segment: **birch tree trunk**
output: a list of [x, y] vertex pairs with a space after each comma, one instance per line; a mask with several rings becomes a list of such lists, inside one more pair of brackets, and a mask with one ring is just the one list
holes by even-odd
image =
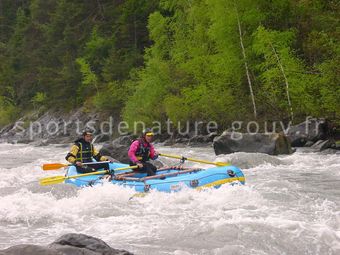
[[292, 122], [294, 117], [293, 110], [290, 98], [289, 87], [289, 83], [284, 70], [283, 66], [279, 57], [275, 49], [271, 43], [270, 44], [276, 58], [281, 71], [285, 81], [288, 104], [290, 111], [290, 118]]
[[239, 34], [241, 49], [242, 47], [242, 54], [244, 59], [244, 63], [246, 71], [246, 74], [250, 92], [251, 97], [252, 101], [254, 114], [254, 118], [257, 119], [257, 113], [255, 99], [253, 91], [252, 84], [250, 77], [248, 65], [246, 55], [244, 46], [243, 42], [241, 25], [240, 22], [238, 12], [235, 1], [234, 2], [238, 25]]

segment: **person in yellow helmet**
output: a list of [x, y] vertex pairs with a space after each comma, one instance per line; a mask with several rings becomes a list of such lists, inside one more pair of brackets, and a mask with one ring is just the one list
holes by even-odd
[[96, 150], [92, 143], [93, 135], [91, 131], [87, 130], [82, 133], [81, 138], [77, 139], [72, 146], [69, 153], [66, 155], [65, 159], [72, 164], [76, 165], [78, 173], [84, 173], [93, 172], [100, 168], [109, 169], [108, 163], [104, 164], [91, 164], [91, 162], [98, 161], [108, 161], [108, 159], [100, 154], [98, 150]]
[[151, 143], [153, 138], [154, 134], [151, 129], [148, 129], [144, 130], [141, 137], [132, 143], [129, 149], [128, 154], [128, 155], [130, 159], [130, 165], [137, 165], [140, 172], [146, 172], [148, 176], [152, 176], [156, 174], [157, 169], [152, 163], [148, 162], [150, 159], [154, 160], [158, 158], [158, 154], [155, 150], [153, 144]]

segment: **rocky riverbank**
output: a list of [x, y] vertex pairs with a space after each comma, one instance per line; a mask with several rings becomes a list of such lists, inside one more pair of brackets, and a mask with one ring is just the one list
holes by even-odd
[[0, 131], [0, 142], [15, 143], [29, 143], [35, 145], [62, 144], [73, 142], [82, 132], [87, 127], [93, 130], [97, 135], [96, 142], [104, 142], [119, 134], [114, 128], [115, 123], [119, 122], [118, 117], [115, 121], [114, 117], [104, 114], [89, 112], [83, 109], [79, 109], [69, 113], [65, 113], [60, 111], [48, 111], [44, 113], [34, 112], [26, 115], [20, 118], [14, 123], [12, 123], [4, 127]]
[[[294, 152], [293, 147], [308, 147], [312, 150], [317, 151], [327, 150], [332, 153], [340, 148], [340, 143], [335, 141], [340, 140], [339, 130], [327, 120], [311, 118], [297, 125], [291, 126], [284, 130], [277, 133], [273, 132], [257, 132], [253, 133], [236, 130], [231, 128], [225, 131], [220, 133], [215, 130], [212, 133], [207, 127], [206, 123], [200, 122], [193, 131], [185, 132], [164, 132], [155, 136], [155, 142], [162, 143], [162, 145], [177, 146], [187, 146], [196, 147], [213, 146], [216, 154], [226, 154], [236, 152], [257, 152], [271, 155], [290, 154]], [[133, 140], [139, 136], [129, 133], [125, 123], [120, 121], [119, 117], [95, 113], [88, 112], [83, 109], [79, 109], [69, 113], [54, 111], [46, 112], [42, 114], [35, 112], [18, 119], [18, 121], [4, 127], [0, 131], [0, 142], [15, 143], [28, 143], [39, 146], [51, 144], [64, 144], [71, 143], [81, 134], [85, 127], [92, 129], [95, 135], [94, 143], [104, 143], [102, 153], [123, 162], [127, 162], [126, 153], [127, 149]]]

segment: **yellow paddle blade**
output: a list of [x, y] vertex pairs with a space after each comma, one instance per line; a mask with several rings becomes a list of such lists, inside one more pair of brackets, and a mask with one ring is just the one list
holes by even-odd
[[131, 200], [136, 197], [144, 197], [150, 193], [142, 192], [144, 193], [136, 193], [132, 196], [128, 199]]
[[165, 154], [162, 153], [158, 155], [171, 158], [173, 158], [187, 160], [200, 163], [216, 165], [217, 166], [225, 166], [230, 165], [230, 163], [224, 162], [212, 162], [204, 160], [189, 158], [188, 158], [181, 156]]
[[44, 171], [49, 170], [56, 170], [61, 168], [64, 167], [68, 166], [67, 164], [55, 163], [49, 163], [47, 164], [43, 164], [42, 168]]

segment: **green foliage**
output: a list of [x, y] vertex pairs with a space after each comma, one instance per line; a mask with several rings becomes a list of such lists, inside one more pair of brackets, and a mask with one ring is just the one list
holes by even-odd
[[0, 127], [2, 127], [7, 124], [16, 120], [18, 112], [17, 106], [16, 108], [12, 100], [6, 97], [0, 96]]
[[330, 116], [336, 113], [340, 113], [340, 85], [339, 87], [340, 81], [340, 48], [338, 45], [338, 51], [334, 58], [324, 62], [319, 66], [320, 72], [321, 70], [321, 75], [318, 80], [319, 82], [318, 87], [320, 90], [320, 98], [317, 107], [315, 107], [319, 114], [319, 115], [326, 114]]
[[291, 47], [295, 39], [295, 32], [290, 30], [284, 32], [266, 29], [260, 25], [254, 35], [253, 49], [256, 55], [260, 56], [262, 60], [257, 66], [261, 83], [262, 90], [259, 92], [261, 97], [264, 99], [267, 104], [267, 112], [274, 114], [278, 111], [281, 113], [281, 118], [286, 118], [290, 115], [289, 102], [290, 96], [294, 110], [303, 111], [305, 106], [305, 102], [301, 96], [305, 91], [306, 84], [305, 83], [305, 69], [303, 63], [295, 56]]
[[33, 100], [31, 100], [34, 105], [44, 104], [46, 102], [47, 98], [46, 93], [42, 92], [37, 92], [33, 98], [31, 99]]
[[104, 111], [109, 112], [107, 111], [119, 112], [119, 111], [125, 103], [127, 99], [128, 93], [129, 90], [126, 88], [126, 84], [120, 84], [117, 82], [110, 82], [106, 88], [96, 94], [93, 98], [93, 103], [95, 107], [98, 111]]
[[[97, 82], [98, 84], [98, 79], [95, 73], [91, 70], [90, 66], [84, 58], [77, 58], [76, 61], [79, 65], [80, 67], [80, 71], [82, 74], [82, 87], [80, 87], [80, 90], [84, 90], [88, 87], [92, 88], [92, 87], [96, 89], [97, 93], [98, 91], [98, 87]], [[80, 91], [80, 94], [82, 95], [84, 94]]]
[[165, 100], [165, 105], [166, 111], [170, 119], [176, 124], [179, 122], [192, 121], [215, 121], [223, 125], [226, 125], [228, 120], [235, 118], [235, 111], [237, 107], [237, 104], [229, 93], [227, 89], [212, 87], [210, 88], [204, 85], [201, 85], [194, 88], [184, 88], [181, 96], [168, 96]]
[[123, 112], [123, 117], [129, 124], [132, 128], [135, 121], [144, 121], [147, 125], [151, 125], [153, 121], [166, 121], [166, 116], [162, 102], [167, 93], [167, 90], [170, 85], [170, 69], [166, 62], [155, 59], [149, 61], [145, 69], [139, 73], [139, 77], [135, 82], [130, 84], [133, 88], [133, 94], [129, 97]]
[[168, 34], [170, 30], [168, 26], [169, 20], [161, 15], [160, 12], [153, 12], [149, 17], [148, 27], [150, 35], [150, 39], [154, 42], [152, 47], [149, 50], [149, 55], [152, 54], [152, 57], [156, 57], [162, 59], [162, 58], [166, 58], [170, 55], [169, 51], [171, 48], [171, 43], [169, 39]]
[[[164, 121], [169, 118], [173, 121], [215, 120], [225, 127], [236, 118], [251, 119], [253, 109], [245, 67], [248, 66], [259, 118], [287, 118], [290, 111], [287, 95], [290, 95], [292, 107], [297, 116], [319, 116], [323, 115], [336, 116], [339, 112], [339, 54], [339, 6], [336, 1], [256, 0], [129, 0], [125, 1], [33, 0], [18, 1], [2, 0], [1, 5], [4, 11], [0, 12], [0, 90], [2, 123], [7, 123], [17, 111], [41, 105], [52, 108], [61, 105], [67, 110], [84, 105], [98, 111], [112, 111], [123, 116], [130, 124], [140, 119], [150, 124], [154, 121]], [[239, 39], [242, 38], [245, 56]]]
[[[128, 100], [123, 117], [131, 122], [135, 120], [142, 120], [149, 123], [153, 120], [163, 121], [169, 118], [176, 123], [180, 121], [215, 120], [224, 125], [235, 116], [235, 104], [237, 100], [233, 94], [237, 94], [236, 85], [240, 83], [240, 69], [239, 52], [233, 52], [236, 47], [234, 43], [237, 39], [230, 39], [231, 33], [226, 34], [218, 41], [213, 31], [215, 24], [211, 13], [207, 13], [208, 6], [205, 1], [186, 2], [178, 1], [173, 5], [167, 5], [164, 0], [162, 3], [166, 11], [173, 12], [172, 16], [167, 17], [158, 12], [150, 15], [148, 27], [150, 32], [150, 37], [154, 42], [153, 46], [147, 51], [146, 60], [146, 68], [140, 71], [139, 79], [136, 83], [136, 93]], [[138, 108], [141, 95], [148, 101]], [[218, 22], [224, 22], [218, 13]], [[238, 110], [242, 110], [242, 106], [238, 106]], [[238, 39], [237, 33], [233, 35]]]
[[[110, 49], [112, 48], [113, 44], [112, 40], [109, 38], [107, 39], [99, 35], [98, 28], [99, 27], [94, 27], [88, 42], [86, 42], [85, 48], [83, 56], [82, 62], [86, 62], [86, 61], [90, 63], [94, 70], [93, 70], [96, 74], [100, 74], [105, 63], [103, 60], [108, 58], [109, 56]], [[84, 63], [80, 66], [83, 66], [87, 63]], [[84, 69], [88, 69], [88, 66], [87, 68]], [[85, 71], [88, 72], [88, 70]], [[77, 61], [79, 60], [78, 58]]]

